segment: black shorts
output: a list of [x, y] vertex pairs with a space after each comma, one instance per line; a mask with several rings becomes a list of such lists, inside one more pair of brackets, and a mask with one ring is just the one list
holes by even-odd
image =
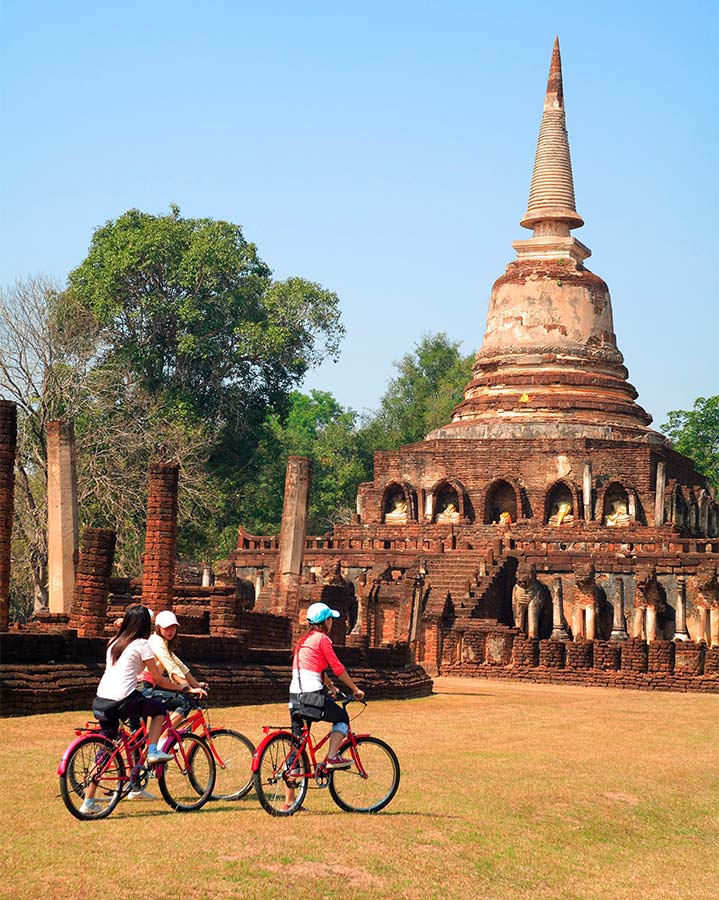
[[166, 712], [165, 707], [161, 701], [155, 698], [146, 698], [139, 691], [135, 690], [127, 697], [120, 701], [103, 698], [96, 696], [92, 708], [95, 716], [99, 722], [102, 733], [112, 740], [117, 738], [120, 719], [151, 718], [157, 716], [164, 716]]

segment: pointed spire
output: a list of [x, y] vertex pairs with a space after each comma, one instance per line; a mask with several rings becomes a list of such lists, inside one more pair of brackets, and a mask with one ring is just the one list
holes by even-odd
[[568, 139], [565, 121], [561, 59], [558, 38], [555, 38], [546, 91], [543, 114], [537, 146], [527, 211], [520, 224], [534, 230], [536, 236], [551, 234], [569, 234], [570, 229], [580, 227], [585, 223], [575, 210], [574, 188]]

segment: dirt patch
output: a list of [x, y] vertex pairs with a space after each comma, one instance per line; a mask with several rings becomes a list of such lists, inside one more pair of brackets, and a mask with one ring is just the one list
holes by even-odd
[[279, 873], [284, 877], [295, 879], [320, 878], [331, 877], [341, 879], [348, 885], [355, 888], [380, 888], [385, 884], [385, 880], [375, 876], [363, 869], [350, 867], [338, 864], [311, 862], [300, 862], [286, 865], [278, 865], [264, 864], [262, 868]]

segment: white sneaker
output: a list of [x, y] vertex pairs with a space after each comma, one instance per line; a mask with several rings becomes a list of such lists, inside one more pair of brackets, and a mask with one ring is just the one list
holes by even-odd
[[85, 798], [79, 809], [79, 813], [86, 815], [96, 815], [101, 812], [102, 808], [100, 804], [95, 799]]
[[139, 789], [135, 790], [131, 790], [127, 795], [127, 800], [136, 800], [153, 801], [157, 799], [155, 795], [148, 791], [144, 789]]
[[173, 759], [172, 755], [159, 750], [158, 750], [153, 753], [148, 753], [146, 760], [147, 764], [152, 765], [169, 762]]

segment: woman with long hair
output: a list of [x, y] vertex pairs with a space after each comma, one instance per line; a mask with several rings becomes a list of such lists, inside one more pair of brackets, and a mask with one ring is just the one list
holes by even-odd
[[145, 697], [153, 697], [161, 700], [170, 713], [174, 726], [188, 715], [191, 706], [186, 695], [189, 691], [204, 697], [208, 687], [207, 683], [197, 682], [186, 665], [175, 653], [179, 630], [179, 623], [174, 613], [169, 610], [162, 610], [155, 618], [155, 629], [148, 642], [153, 651], [160, 670], [164, 672], [173, 685], [172, 690], [165, 690], [155, 684], [148, 670], [142, 673], [139, 688]]
[[[161, 674], [155, 661], [154, 653], [148, 642], [151, 629], [151, 617], [148, 608], [138, 604], [127, 606], [118, 634], [108, 644], [106, 656], [106, 669], [98, 686], [97, 695], [93, 703], [93, 713], [99, 722], [102, 733], [112, 740], [117, 738], [120, 719], [139, 718], [149, 718], [147, 764], [156, 764], [169, 761], [172, 757], [158, 749], [157, 743], [160, 736], [166, 711], [161, 701], [153, 698], [145, 698], [137, 689], [137, 677], [145, 667], [149, 670], [155, 683], [163, 687], [173, 688], [172, 682]], [[91, 814], [100, 810], [95, 798], [96, 784], [89, 784], [80, 811]]]

